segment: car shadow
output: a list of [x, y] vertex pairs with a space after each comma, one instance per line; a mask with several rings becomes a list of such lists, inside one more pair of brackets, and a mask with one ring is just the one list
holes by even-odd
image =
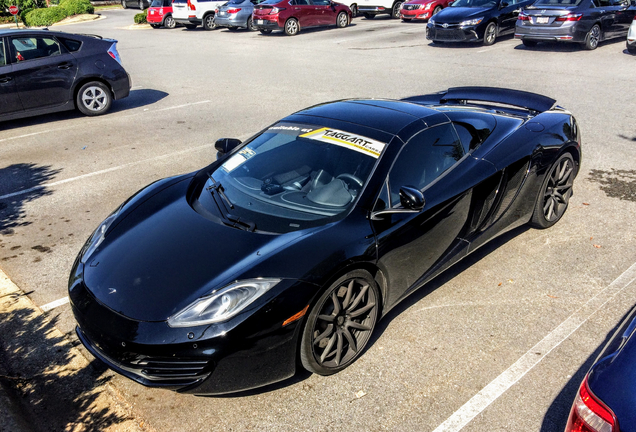
[[[130, 91], [129, 96], [123, 99], [113, 101], [110, 111], [105, 114], [106, 116], [110, 114], [146, 106], [151, 105], [161, 100], [170, 94], [162, 91], [151, 89], [136, 89]], [[4, 121], [0, 122], [0, 130], [9, 130], [48, 123], [86, 117], [75, 109], [73, 110], [41, 115], [8, 121]]]
[[29, 202], [53, 193], [44, 185], [61, 172], [61, 169], [53, 169], [51, 165], [44, 165], [40, 166], [33, 163], [19, 163], [0, 168], [0, 235], [12, 235], [16, 227], [25, 226], [32, 223], [26, 220], [25, 204]]
[[[569, 53], [587, 51], [581, 44], [572, 42], [565, 42], [547, 41], [538, 43], [535, 47], [528, 47], [520, 43], [513, 48], [517, 50], [547, 52], [554, 52]], [[613, 45], [619, 42], [624, 42], [624, 39], [620, 38], [613, 38], [599, 43], [598, 48], [610, 45]]]
[[601, 352], [625, 319], [631, 313], [631, 309], [623, 315], [623, 316], [612, 330], [607, 333], [604, 340], [585, 361], [577, 371], [572, 376], [552, 402], [549, 407], [543, 419], [540, 432], [562, 432], [566, 425], [572, 404], [575, 398], [580, 385], [589, 370], [599, 359]]
[[427, 45], [433, 48], [452, 48], [457, 49], [462, 48], [467, 49], [490, 48], [504, 41], [511, 40], [514, 38], [514, 34], [508, 34], [510, 35], [498, 36], [494, 44], [490, 46], [486, 46], [479, 42], [443, 42], [441, 43], [432, 41]]
[[[329, 25], [331, 26], [326, 26], [305, 28], [301, 28], [298, 34], [292, 37], [298, 38], [305, 34], [321, 33], [322, 32], [332, 30], [339, 30], [335, 25]], [[260, 34], [257, 36], [264, 37], [290, 37], [285, 34], [283, 29], [278, 30], [274, 30], [271, 34]], [[351, 22], [346, 28], [354, 27], [357, 25]]]

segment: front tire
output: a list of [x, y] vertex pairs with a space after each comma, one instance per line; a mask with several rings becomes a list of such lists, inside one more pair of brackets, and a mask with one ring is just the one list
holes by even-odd
[[345, 12], [340, 12], [337, 17], [336, 24], [338, 28], [342, 28], [346, 27], [349, 23], [349, 18], [347, 13]]
[[401, 1], [396, 1], [393, 5], [391, 13], [391, 17], [394, 18], [400, 18], [401, 15], [400, 12], [403, 2]]
[[358, 16], [358, 9], [356, 4], [352, 4], [350, 8], [351, 12], [351, 17], [354, 18]]
[[494, 44], [495, 42], [497, 31], [497, 26], [494, 22], [490, 22], [487, 26], [484, 33], [483, 45], [486, 46], [490, 46]]
[[600, 41], [601, 35], [601, 30], [599, 25], [595, 24], [586, 35], [585, 41], [583, 44], [584, 49], [589, 50], [593, 50], [597, 48]]
[[298, 34], [300, 30], [300, 27], [298, 21], [294, 18], [289, 18], [286, 22], [284, 28], [285, 33], [289, 36], [294, 36]]
[[79, 111], [88, 116], [94, 116], [106, 113], [109, 109], [112, 103], [112, 96], [109, 88], [104, 83], [97, 81], [93, 81], [85, 84], [78, 91], [76, 99], [76, 105]]
[[536, 200], [532, 218], [530, 223], [532, 227], [543, 229], [551, 227], [559, 221], [567, 209], [569, 200], [573, 193], [573, 182], [578, 171], [571, 153], [563, 153], [550, 168], [541, 187], [539, 194]]
[[442, 10], [442, 7], [441, 6], [437, 6], [433, 11], [432, 16], [437, 14], [438, 13]]
[[307, 318], [301, 340], [300, 355], [302, 364], [308, 371], [321, 375], [330, 375], [338, 372], [353, 363], [361, 354], [369, 341], [379, 317], [380, 309], [380, 296], [378, 287], [372, 276], [364, 270], [355, 270], [342, 276], [323, 293], [312, 308]]
[[214, 16], [213, 14], [209, 14], [203, 18], [203, 28], [206, 30], [213, 30], [215, 27], [214, 20]]

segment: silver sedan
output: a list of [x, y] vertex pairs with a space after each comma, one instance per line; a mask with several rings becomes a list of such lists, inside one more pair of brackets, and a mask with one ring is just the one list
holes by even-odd
[[261, 2], [263, 0], [230, 0], [230, 1], [216, 10], [214, 20], [214, 24], [218, 27], [225, 27], [231, 30], [235, 30], [239, 28], [245, 28], [250, 31], [255, 29], [252, 22], [252, 13], [255, 5]]

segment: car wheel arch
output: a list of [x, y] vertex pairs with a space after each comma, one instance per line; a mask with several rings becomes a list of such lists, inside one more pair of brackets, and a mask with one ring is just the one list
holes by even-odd
[[98, 76], [94, 76], [90, 77], [85, 77], [78, 81], [74, 84], [73, 93], [73, 103], [77, 109], [77, 96], [79, 91], [83, 85], [87, 83], [92, 81], [99, 82], [105, 85], [109, 90], [111, 94], [112, 100], [115, 100], [115, 95], [114, 91], [112, 87], [108, 81]]

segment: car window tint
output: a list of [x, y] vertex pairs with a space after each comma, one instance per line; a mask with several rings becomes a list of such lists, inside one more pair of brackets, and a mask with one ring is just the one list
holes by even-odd
[[460, 139], [464, 152], [467, 153], [474, 149], [481, 143], [481, 139], [477, 130], [471, 125], [466, 123], [454, 122], [453, 124]]
[[463, 157], [464, 149], [451, 123], [447, 123], [424, 130], [412, 137], [402, 149], [395, 162], [389, 175], [389, 182], [391, 205], [399, 204], [399, 189], [403, 186], [412, 186], [422, 190]]
[[330, 5], [330, 1], [328, 0], [312, 0], [312, 2], [314, 5], [325, 6]]
[[5, 52], [4, 43], [2, 39], [0, 39], [0, 66], [5, 66], [6, 64], [6, 59]]
[[59, 39], [66, 48], [71, 52], [75, 52], [79, 50], [82, 44], [82, 42], [76, 40], [64, 38], [59, 38]]
[[18, 62], [53, 56], [61, 54], [61, 48], [57, 41], [51, 38], [45, 37], [14, 37], [11, 40], [15, 53], [15, 57]]

